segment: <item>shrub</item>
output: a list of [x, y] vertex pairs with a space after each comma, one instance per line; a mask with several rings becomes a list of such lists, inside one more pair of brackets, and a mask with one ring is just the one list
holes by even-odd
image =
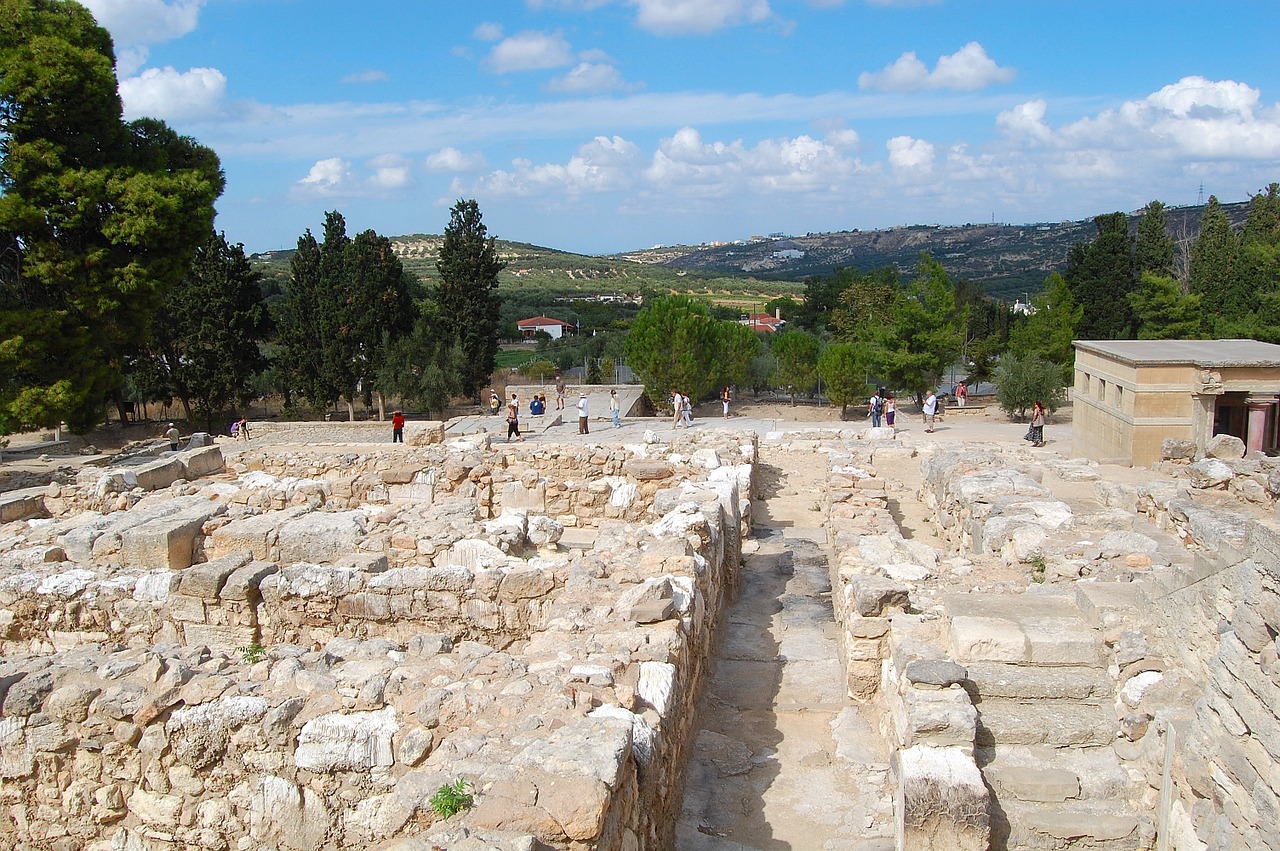
[[1004, 357], [995, 372], [995, 383], [997, 387], [997, 399], [1002, 409], [1009, 415], [1024, 418], [1036, 400], [1042, 401], [1048, 411], [1055, 411], [1065, 400], [1063, 377], [1061, 367], [1035, 355], [1011, 355]]
[[474, 801], [469, 784], [464, 780], [460, 778], [451, 783], [443, 785], [434, 793], [429, 802], [433, 811], [442, 818], [448, 818], [471, 807]]

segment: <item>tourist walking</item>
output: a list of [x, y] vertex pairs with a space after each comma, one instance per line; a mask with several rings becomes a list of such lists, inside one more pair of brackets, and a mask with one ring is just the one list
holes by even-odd
[[682, 409], [682, 416], [685, 428], [691, 428], [692, 424], [692, 406], [691, 401], [687, 394], [681, 393]]
[[179, 448], [179, 444], [180, 434], [174, 423], [170, 422], [164, 436], [169, 440], [171, 451], [176, 452]]
[[519, 430], [519, 404], [514, 393], [513, 397], [507, 408], [507, 420], [508, 428], [506, 442], [510, 443], [513, 436], [520, 442], [524, 442], [524, 439]]
[[556, 410], [563, 410], [565, 407], [565, 400], [566, 386], [562, 375], [557, 373], [555, 380], [556, 406]]
[[872, 428], [878, 428], [881, 426], [884, 398], [883, 400], [882, 390], [878, 390], [868, 399], [868, 408], [869, 416], [872, 422]]
[[889, 393], [885, 400], [885, 420], [887, 427], [893, 428], [895, 424], [896, 408], [896, 402], [893, 395]]
[[961, 382], [956, 386], [955, 391], [957, 402], [957, 406], [961, 408], [965, 407], [967, 400], [967, 387], [965, 383]]
[[577, 404], [577, 408], [579, 428], [579, 434], [589, 434], [589, 406], [587, 397], [585, 393], [580, 392]]
[[679, 390], [674, 389], [671, 391], [673, 408], [673, 414], [672, 429], [679, 428], [683, 420], [683, 398]]
[[723, 417], [727, 420], [730, 416], [730, 403], [731, 401], [730, 388], [727, 384], [723, 389], [721, 395], [721, 399], [723, 411]]
[[617, 392], [615, 388], [610, 391], [609, 408], [614, 428], [621, 428], [620, 415], [620, 403], [617, 397]]
[[1036, 447], [1043, 447], [1045, 444], [1043, 436], [1043, 431], [1046, 421], [1046, 411], [1041, 401], [1037, 400], [1034, 404], [1031, 422], [1028, 433], [1025, 438], [1031, 441], [1032, 445]]
[[931, 434], [934, 430], [934, 423], [938, 405], [938, 401], [935, 391], [931, 389], [924, 401], [922, 408], [924, 423], [926, 425], [925, 432]]
[[404, 443], [404, 431], [405, 419], [401, 410], [395, 410], [392, 418], [393, 436], [393, 443]]

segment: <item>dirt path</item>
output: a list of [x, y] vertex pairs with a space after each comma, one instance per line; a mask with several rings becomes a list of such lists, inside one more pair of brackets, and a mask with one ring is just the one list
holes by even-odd
[[783, 453], [767, 450], [761, 471], [762, 498], [755, 503], [755, 549], [745, 559], [741, 593], [728, 613], [712, 679], [700, 711], [698, 745], [687, 773], [684, 813], [676, 832], [679, 851], [818, 849], [873, 851], [892, 848], [890, 799], [885, 788], [888, 754], [880, 746], [873, 719], [847, 701], [834, 624], [819, 502], [827, 458], [817, 453]]

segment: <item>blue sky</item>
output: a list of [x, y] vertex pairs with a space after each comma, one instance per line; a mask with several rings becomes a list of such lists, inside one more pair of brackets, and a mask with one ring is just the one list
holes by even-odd
[[485, 3], [301, 0], [85, 0], [115, 40], [126, 117], [156, 116], [218, 151], [228, 178], [216, 225], [251, 252], [293, 246], [306, 227], [319, 232], [325, 210], [341, 210], [351, 233], [370, 228], [386, 235], [442, 232], [457, 198], [476, 198], [491, 236], [584, 253], [610, 253], [662, 244], [737, 240], [756, 234], [882, 228], [901, 224], [1057, 221], [1140, 207], [1152, 198], [1180, 206], [1215, 193], [1222, 201], [1242, 200], [1280, 177], [1280, 70], [1271, 41], [1280, 29], [1280, 5], [1273, 0], [1220, 4], [1171, 0], [497, 0]]

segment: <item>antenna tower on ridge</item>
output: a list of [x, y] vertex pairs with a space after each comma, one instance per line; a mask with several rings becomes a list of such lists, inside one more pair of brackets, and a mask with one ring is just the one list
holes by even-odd
[[1202, 181], [1199, 186], [1197, 206], [1203, 206], [1204, 202], [1204, 186]]

